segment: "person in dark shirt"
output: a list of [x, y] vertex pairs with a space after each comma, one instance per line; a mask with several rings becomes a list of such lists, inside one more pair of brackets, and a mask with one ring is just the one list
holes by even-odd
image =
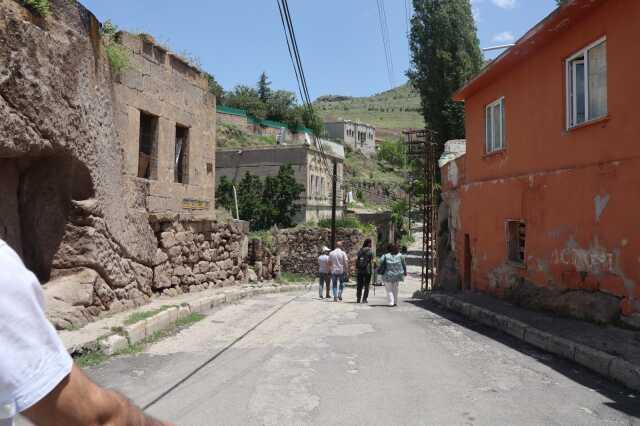
[[369, 290], [372, 274], [374, 254], [372, 248], [372, 239], [366, 239], [362, 247], [357, 254], [356, 266], [357, 272], [357, 303], [367, 303]]

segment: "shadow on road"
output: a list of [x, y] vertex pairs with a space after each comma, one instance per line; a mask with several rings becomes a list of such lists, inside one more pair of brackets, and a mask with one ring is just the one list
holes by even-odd
[[431, 312], [451, 322], [485, 336], [521, 353], [526, 355], [551, 368], [570, 379], [603, 395], [611, 400], [606, 405], [629, 416], [640, 418], [640, 396], [623, 386], [612, 382], [576, 364], [545, 352], [502, 332], [467, 319], [458, 314], [445, 309], [433, 301], [418, 299], [410, 299], [406, 302]]

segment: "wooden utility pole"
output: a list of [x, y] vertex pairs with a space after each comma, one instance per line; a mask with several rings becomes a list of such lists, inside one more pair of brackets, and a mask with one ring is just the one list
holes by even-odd
[[332, 191], [332, 209], [331, 232], [331, 246], [332, 250], [336, 248], [336, 220], [337, 198], [337, 178], [338, 180], [337, 171], [337, 162], [334, 158], [333, 163]]

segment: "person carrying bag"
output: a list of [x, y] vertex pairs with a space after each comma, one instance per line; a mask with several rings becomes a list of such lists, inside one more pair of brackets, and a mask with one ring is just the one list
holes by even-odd
[[389, 306], [397, 306], [398, 298], [398, 292], [399, 284], [407, 275], [407, 269], [405, 260], [403, 255], [399, 253], [398, 245], [394, 244], [390, 248], [390, 252], [381, 257], [380, 261], [380, 265], [377, 272], [381, 275], [386, 289], [389, 301]]

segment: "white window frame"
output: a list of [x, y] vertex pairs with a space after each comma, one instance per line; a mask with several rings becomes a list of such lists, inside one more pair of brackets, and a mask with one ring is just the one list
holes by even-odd
[[[589, 51], [603, 43], [607, 43], [607, 37], [605, 36], [585, 47], [573, 54], [565, 60], [566, 113], [566, 129], [568, 130], [577, 127], [606, 116], [608, 114], [608, 104], [606, 108], [607, 112], [602, 116], [590, 118], [589, 103], [589, 61], [588, 57]], [[584, 64], [585, 100], [585, 121], [577, 124], [577, 98], [571, 94], [576, 92], [575, 88], [576, 78], [573, 67], [571, 65], [573, 61], [582, 56]], [[608, 74], [608, 61], [607, 63], [607, 76]], [[608, 80], [607, 82], [607, 91], [608, 89]]]
[[[504, 96], [485, 106], [484, 124], [485, 132], [484, 141], [485, 139], [485, 153], [489, 154], [503, 150], [506, 148], [506, 137], [505, 114], [505, 98]], [[489, 137], [487, 123], [488, 114], [494, 114], [492, 112], [496, 106], [500, 106], [500, 117], [501, 139], [499, 145], [494, 144], [495, 132], [495, 121], [492, 115], [490, 123], [491, 127], [491, 141], [489, 141]]]

